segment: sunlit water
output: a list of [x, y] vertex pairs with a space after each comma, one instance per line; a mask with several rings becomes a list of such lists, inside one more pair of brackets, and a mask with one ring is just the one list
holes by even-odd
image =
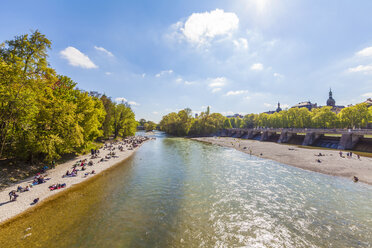
[[230, 149], [179, 138], [168, 138], [159, 136], [157, 140], [145, 143], [132, 158], [91, 181], [76, 188], [30, 213], [5, 226], [0, 227], [0, 247], [176, 247], [372, 247], [372, 187], [361, 183], [355, 184], [350, 180], [309, 172], [252, 156]]

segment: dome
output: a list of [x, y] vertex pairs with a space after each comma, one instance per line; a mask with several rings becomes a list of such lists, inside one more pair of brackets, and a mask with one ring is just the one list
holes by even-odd
[[332, 96], [332, 93], [331, 88], [329, 92], [329, 97], [327, 101], [327, 106], [330, 106], [334, 107], [335, 105], [335, 101]]
[[335, 100], [333, 98], [329, 98], [327, 101], [327, 106], [335, 106]]

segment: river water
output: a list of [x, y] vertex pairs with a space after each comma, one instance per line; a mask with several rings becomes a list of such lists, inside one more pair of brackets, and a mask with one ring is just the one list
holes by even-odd
[[310, 172], [252, 156], [230, 149], [181, 138], [169, 138], [159, 134], [157, 140], [147, 142], [128, 160], [88, 182], [70, 190], [32, 212], [0, 228], [0, 247], [189, 247], [372, 247], [372, 187], [361, 183], [355, 184], [349, 180]]

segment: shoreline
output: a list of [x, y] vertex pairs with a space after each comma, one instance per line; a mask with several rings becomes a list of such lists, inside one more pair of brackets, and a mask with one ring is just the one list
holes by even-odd
[[[361, 157], [360, 160], [354, 155], [350, 158], [346, 158], [346, 153], [343, 151], [344, 158], [340, 157], [339, 151], [323, 149], [308, 149], [286, 144], [280, 144], [269, 142], [262, 142], [254, 140], [250, 140], [227, 137], [203, 137], [199, 138], [191, 138], [193, 140], [235, 149], [242, 152], [288, 165], [307, 170], [328, 175], [342, 177], [352, 180], [354, 176], [358, 177], [359, 181], [367, 184], [372, 185], [372, 158], [365, 157]], [[325, 156], [316, 156], [320, 153]], [[317, 162], [318, 158], [321, 162]]]
[[[84, 183], [94, 179], [103, 174], [108, 170], [120, 164], [130, 158], [144, 143], [150, 139], [142, 141], [138, 146], [132, 149], [126, 149], [122, 151], [115, 149], [116, 157], [112, 157], [111, 159], [98, 163], [99, 160], [109, 154], [111, 150], [100, 148], [100, 157], [95, 159], [90, 159], [91, 155], [89, 154], [80, 156], [57, 166], [53, 169], [48, 170], [45, 177], [46, 179], [51, 178], [42, 184], [33, 186], [28, 192], [18, 193], [19, 196], [16, 201], [10, 202], [8, 193], [12, 190], [16, 190], [19, 184], [23, 187], [33, 182], [33, 176], [21, 182], [5, 188], [0, 191], [0, 226], [6, 225], [17, 219], [22, 217], [24, 214], [28, 214], [38, 207], [48, 203], [48, 202], [61, 196], [71, 190], [74, 190], [84, 185]], [[85, 166], [87, 167], [86, 171], [79, 171], [76, 177], [62, 177], [66, 172], [67, 170], [71, 171], [72, 166], [77, 162], [85, 159], [94, 161], [93, 166]], [[66, 187], [55, 190], [50, 190], [48, 186], [59, 183], [66, 183]], [[34, 198], [39, 198], [39, 202], [36, 204], [31, 204]], [[114, 145], [115, 148], [121, 145], [120, 143]], [[92, 170], [94, 170], [96, 174], [91, 174]], [[85, 177], [84, 173], [89, 173], [89, 175]]]

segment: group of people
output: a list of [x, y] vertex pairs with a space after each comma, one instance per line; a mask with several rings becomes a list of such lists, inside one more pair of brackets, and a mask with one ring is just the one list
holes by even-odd
[[46, 179], [43, 177], [45, 176], [40, 173], [36, 173], [38, 174], [34, 177], [33, 183], [32, 181], [32, 185], [36, 185], [41, 184], [46, 182]]
[[[352, 158], [353, 157], [353, 153], [351, 152], [347, 152], [346, 155], [347, 158]], [[344, 158], [343, 153], [341, 150], [339, 153], [340, 157]], [[360, 160], [360, 155], [358, 154], [356, 154], [358, 160]]]
[[[27, 186], [23, 187], [20, 185], [18, 185], [17, 190], [13, 190], [9, 192], [10, 201], [16, 201], [19, 196], [17, 193], [22, 193], [30, 191], [33, 186], [41, 184], [46, 182], [47, 178], [46, 180], [44, 176], [42, 173], [44, 173], [46, 170], [44, 165], [41, 172], [37, 173], [33, 179], [32, 183], [29, 185], [25, 185]], [[38, 197], [36, 202], [34, 199], [33, 204], [36, 204], [38, 201]]]
[[54, 190], [66, 187], [66, 183], [61, 184], [57, 183], [59, 184], [54, 184], [48, 187], [51, 191]]
[[[149, 139], [148, 137], [140, 136], [136, 136], [134, 137], [130, 137], [125, 139], [121, 142], [118, 141], [113, 143], [105, 143], [103, 150], [108, 150], [110, 151], [106, 157], [104, 158], [109, 159], [116, 156], [116, 154], [114, 151], [116, 148], [114, 145], [118, 145], [117, 147], [120, 151], [124, 151], [125, 148], [132, 149], [136, 147], [140, 144]], [[45, 181], [51, 178], [45, 178], [45, 175], [43, 175], [49, 168], [46, 164], [42, 169], [40, 173], [37, 173], [33, 180], [31, 184], [24, 187], [18, 185], [17, 190], [13, 190], [9, 192], [10, 201], [16, 201], [19, 196], [17, 193], [21, 193], [25, 192], [30, 191], [33, 186], [41, 184], [47, 182]], [[78, 173], [78, 168], [79, 166], [81, 171], [85, 171], [87, 166], [93, 166], [94, 162], [91, 160], [88, 163], [87, 159], [83, 159], [85, 160], [80, 160], [73, 165], [71, 173], [69, 170], [61, 177], [76, 177]], [[64, 188], [66, 187], [66, 183], [58, 183], [49, 186], [48, 188], [52, 191], [53, 190]], [[99, 158], [100, 150], [91, 149], [91, 159], [94, 159]], [[39, 202], [39, 198], [35, 198], [31, 204], [33, 205]], [[95, 174], [95, 170], [84, 174], [85, 177], [91, 174]], [[55, 168], [55, 161], [52, 161], [51, 168]], [[101, 157], [100, 162], [104, 162], [106, 160]]]

